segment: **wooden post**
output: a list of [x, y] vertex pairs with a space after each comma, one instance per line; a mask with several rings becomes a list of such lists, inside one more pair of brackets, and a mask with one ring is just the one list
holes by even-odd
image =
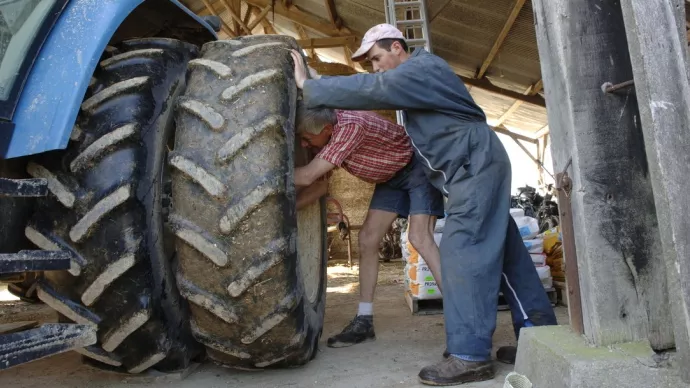
[[684, 7], [677, 7], [677, 1], [659, 0], [652, 2], [641, 0], [621, 1], [634, 73], [635, 87], [650, 174], [653, 188], [664, 255], [667, 259], [668, 281], [676, 348], [678, 353], [681, 376], [686, 383], [690, 383], [690, 344], [688, 340], [690, 336], [690, 204], [688, 197], [690, 190], [690, 131], [690, 90], [685, 59], [686, 49], [684, 26], [685, 17], [675, 15], [679, 8], [684, 13]]
[[638, 113], [634, 95], [604, 93], [601, 86], [606, 82], [619, 83], [633, 78], [620, 1], [598, 1], [595, 7], [589, 0], [533, 0], [537, 40], [551, 136], [553, 165], [561, 169], [572, 159], [569, 175], [572, 182], [572, 220], [578, 267], [585, 337], [598, 346], [648, 339], [654, 349], [664, 349], [674, 346], [666, 282], [666, 271], [656, 219], [652, 189], [648, 174], [644, 143], [638, 127]]

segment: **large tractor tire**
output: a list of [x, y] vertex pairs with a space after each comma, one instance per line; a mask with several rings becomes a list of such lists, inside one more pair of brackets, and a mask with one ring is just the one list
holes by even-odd
[[130, 373], [140, 373], [152, 367], [162, 371], [172, 371], [184, 369], [193, 357], [203, 353], [203, 348], [194, 341], [188, 323], [188, 307], [177, 291], [172, 268], [174, 253], [171, 242], [165, 247], [163, 196], [167, 169], [166, 156], [174, 131], [173, 109], [175, 100], [184, 91], [187, 62], [198, 56], [198, 47], [175, 40], [158, 38], [128, 41], [107, 50], [93, 76], [67, 149], [32, 161], [26, 168], [31, 175], [48, 179], [51, 195], [38, 201], [37, 210], [26, 228], [26, 237], [41, 249], [71, 251], [75, 258], [69, 271], [47, 271], [36, 287], [38, 298], [61, 314], [61, 321], [97, 325], [98, 344], [77, 351], [100, 366]]
[[169, 222], [177, 237], [176, 243], [178, 262], [177, 282], [181, 293], [190, 303], [192, 331], [196, 339], [207, 347], [207, 354], [215, 362], [238, 369], [256, 369], [304, 365], [316, 355], [324, 317], [326, 284], [326, 263], [325, 204], [323, 200], [297, 213], [295, 207], [294, 167], [308, 162], [294, 134], [295, 110], [298, 96], [289, 48], [299, 49], [295, 40], [287, 36], [263, 35], [208, 43], [202, 47], [201, 58], [190, 62], [186, 91], [176, 113], [177, 130], [175, 148], [171, 155], [173, 191], [173, 206]]

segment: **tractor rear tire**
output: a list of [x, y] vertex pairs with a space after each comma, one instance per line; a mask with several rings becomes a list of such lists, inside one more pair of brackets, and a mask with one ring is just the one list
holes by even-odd
[[170, 223], [177, 237], [178, 285], [181, 293], [190, 303], [192, 331], [196, 339], [207, 347], [207, 354], [215, 362], [238, 369], [261, 369], [304, 365], [316, 355], [324, 319], [326, 284], [326, 216], [324, 199], [296, 213], [295, 206], [294, 167], [306, 164], [305, 151], [295, 139], [294, 124], [298, 92], [294, 82], [293, 63], [288, 49], [299, 49], [295, 40], [287, 36], [263, 35], [208, 43], [203, 46], [200, 58], [190, 62], [187, 87], [176, 113], [177, 130], [175, 147], [170, 159], [173, 170], [173, 204]]
[[198, 47], [172, 39], [152, 38], [128, 41], [106, 50], [93, 76], [67, 149], [39, 157], [26, 167], [30, 175], [48, 179], [50, 195], [37, 201], [37, 210], [26, 228], [26, 236], [38, 247], [48, 250], [70, 250], [75, 256], [70, 271], [47, 271], [38, 283], [37, 294], [42, 301], [60, 313], [60, 320], [97, 325], [98, 344], [77, 350], [106, 368], [131, 373], [142, 372], [153, 366], [160, 371], [177, 371], [186, 368], [192, 358], [203, 353], [203, 348], [192, 337], [188, 325], [188, 307], [177, 291], [172, 269], [173, 249], [166, 249], [162, 203], [167, 151], [174, 132], [173, 108], [175, 100], [184, 91], [187, 62], [198, 56]]

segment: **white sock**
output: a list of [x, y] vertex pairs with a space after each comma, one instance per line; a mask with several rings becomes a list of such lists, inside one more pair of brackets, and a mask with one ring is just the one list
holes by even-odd
[[359, 303], [358, 314], [356, 314], [360, 316], [365, 315], [373, 315], [373, 303], [368, 303], [361, 302]]

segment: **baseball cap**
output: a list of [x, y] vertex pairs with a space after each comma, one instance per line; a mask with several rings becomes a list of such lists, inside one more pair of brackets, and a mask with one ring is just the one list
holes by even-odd
[[362, 39], [361, 47], [352, 55], [352, 60], [357, 61], [363, 60], [366, 55], [376, 42], [383, 39], [405, 39], [401, 31], [392, 25], [383, 23], [375, 26], [367, 31]]

